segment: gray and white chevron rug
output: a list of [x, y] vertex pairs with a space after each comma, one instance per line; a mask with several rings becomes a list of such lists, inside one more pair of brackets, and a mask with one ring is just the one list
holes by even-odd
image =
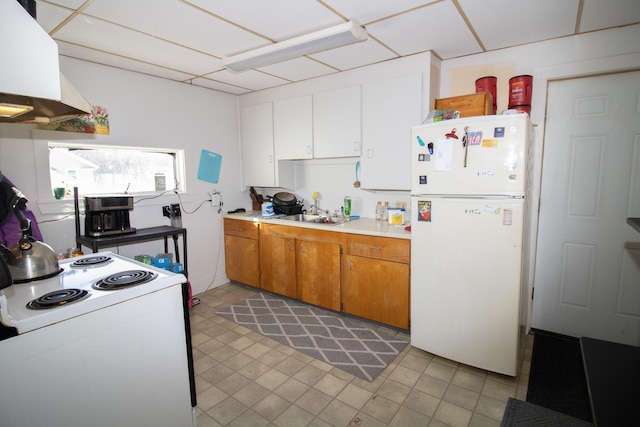
[[408, 344], [407, 340], [383, 334], [362, 326], [361, 323], [334, 313], [293, 300], [259, 292], [254, 296], [217, 312], [221, 316], [281, 343], [368, 381], [374, 381], [384, 370], [403, 350]]

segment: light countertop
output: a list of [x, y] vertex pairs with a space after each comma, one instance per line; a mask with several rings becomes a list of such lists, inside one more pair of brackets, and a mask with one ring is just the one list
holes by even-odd
[[406, 221], [404, 225], [390, 225], [384, 221], [379, 221], [372, 218], [360, 218], [351, 220], [341, 224], [322, 224], [285, 220], [274, 217], [263, 217], [260, 211], [249, 211], [244, 213], [224, 214], [224, 218], [252, 221], [264, 223], [307, 228], [330, 231], [385, 237], [407, 239], [411, 239], [411, 233], [404, 228], [410, 224]]

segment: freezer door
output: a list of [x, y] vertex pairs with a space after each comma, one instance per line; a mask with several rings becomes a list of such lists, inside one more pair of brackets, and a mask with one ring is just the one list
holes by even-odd
[[523, 199], [467, 199], [424, 196], [412, 198], [412, 211], [411, 270], [411, 345], [458, 362], [515, 377], [518, 353], [523, 209]]
[[412, 194], [457, 194], [490, 195], [506, 194], [513, 196], [524, 196], [527, 173], [527, 144], [530, 133], [530, 123], [527, 113], [518, 115], [484, 116], [452, 120], [412, 128]]

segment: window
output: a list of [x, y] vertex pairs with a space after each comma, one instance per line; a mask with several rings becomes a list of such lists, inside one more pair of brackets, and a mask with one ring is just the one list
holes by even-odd
[[183, 150], [111, 146], [49, 142], [49, 167], [51, 191], [55, 194], [54, 188], [65, 187], [69, 196], [73, 188], [78, 187], [79, 194], [140, 193], [162, 192], [169, 190], [183, 191], [182, 164]]

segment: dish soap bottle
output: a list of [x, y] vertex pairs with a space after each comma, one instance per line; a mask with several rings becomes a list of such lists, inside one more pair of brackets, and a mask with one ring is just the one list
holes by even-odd
[[378, 220], [382, 220], [383, 209], [382, 202], [380, 201], [378, 201], [375, 210], [375, 219]]

